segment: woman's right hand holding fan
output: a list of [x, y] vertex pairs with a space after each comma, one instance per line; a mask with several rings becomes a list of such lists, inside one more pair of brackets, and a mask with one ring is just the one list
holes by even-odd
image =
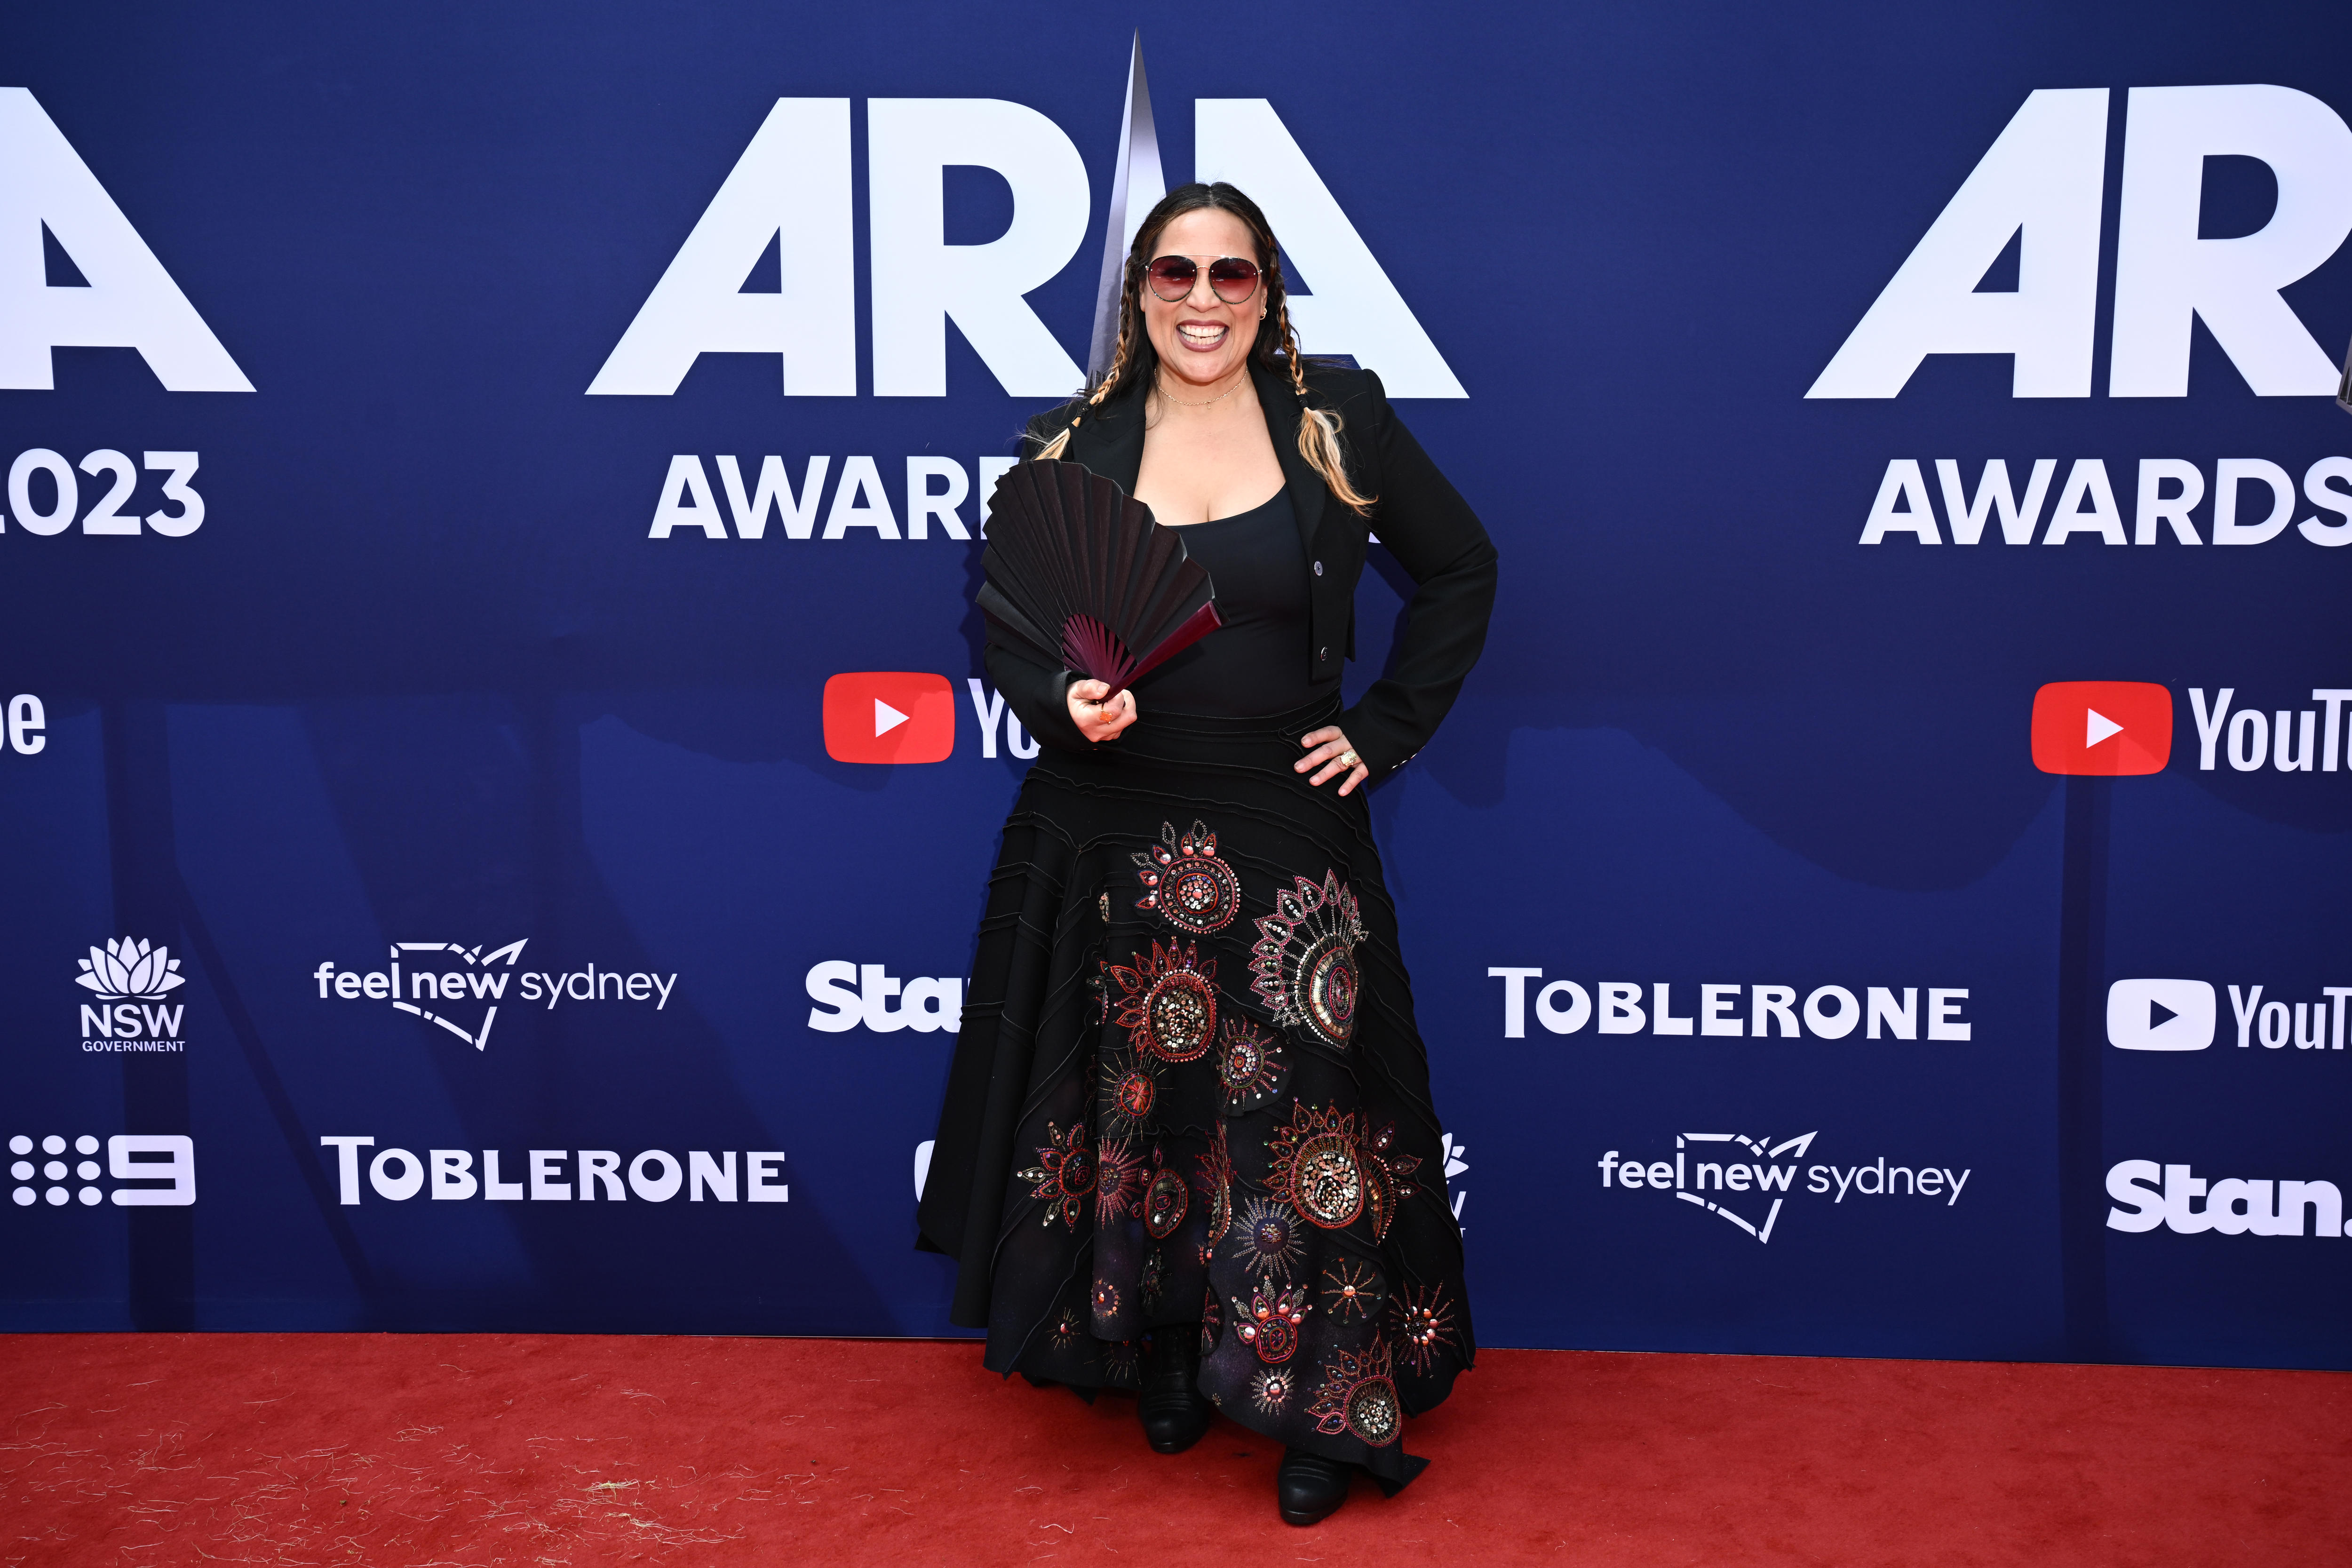
[[1087, 742], [1098, 743], [1114, 740], [1139, 717], [1132, 689], [1121, 689], [1116, 699], [1107, 703], [1103, 700], [1111, 689], [1104, 681], [1081, 679], [1070, 684], [1066, 700], [1072, 719]]

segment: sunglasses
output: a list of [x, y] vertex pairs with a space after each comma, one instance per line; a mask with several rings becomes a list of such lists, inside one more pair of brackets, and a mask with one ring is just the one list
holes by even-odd
[[[1153, 294], [1165, 302], [1181, 301], [1192, 293], [1201, 272], [1196, 258], [1177, 255], [1156, 257], [1144, 270]], [[1242, 304], [1250, 299], [1258, 288], [1261, 269], [1254, 260], [1224, 256], [1209, 261], [1208, 275], [1215, 298], [1228, 304]]]

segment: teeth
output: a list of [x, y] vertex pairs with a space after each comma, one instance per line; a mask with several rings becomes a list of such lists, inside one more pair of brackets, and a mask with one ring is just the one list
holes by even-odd
[[1179, 327], [1179, 331], [1182, 335], [1200, 341], [1213, 341], [1224, 335], [1228, 329], [1223, 326], [1201, 327], [1187, 324]]

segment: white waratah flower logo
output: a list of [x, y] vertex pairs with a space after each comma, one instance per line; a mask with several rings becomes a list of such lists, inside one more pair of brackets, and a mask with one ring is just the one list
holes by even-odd
[[109, 941], [104, 948], [91, 947], [89, 956], [80, 961], [81, 973], [76, 982], [109, 1001], [130, 999], [159, 1000], [185, 981], [178, 972], [181, 961], [169, 957], [168, 949], [126, 936], [117, 941]]

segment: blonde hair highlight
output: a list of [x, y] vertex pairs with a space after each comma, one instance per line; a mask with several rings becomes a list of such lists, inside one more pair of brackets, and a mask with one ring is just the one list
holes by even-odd
[[1319, 473], [1335, 499], [1360, 516], [1368, 516], [1378, 498], [1365, 496], [1356, 489], [1347, 472], [1340, 437], [1345, 422], [1337, 412], [1312, 406], [1304, 376], [1304, 359], [1287, 313], [1286, 299], [1280, 305], [1277, 326], [1294, 391], [1300, 401], [1301, 416], [1296, 441], [1301, 457]]

